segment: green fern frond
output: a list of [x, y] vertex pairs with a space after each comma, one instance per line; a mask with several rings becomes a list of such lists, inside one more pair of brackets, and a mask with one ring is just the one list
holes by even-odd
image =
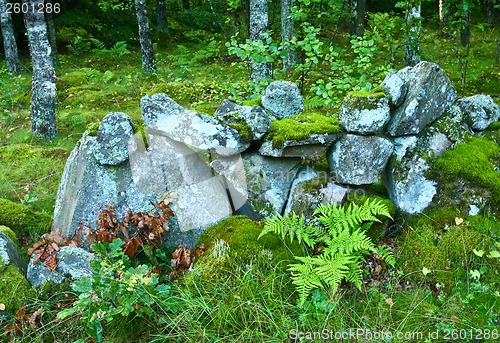
[[383, 245], [383, 246], [376, 247], [374, 250], [374, 252], [382, 258], [386, 263], [392, 267], [394, 267], [395, 263], [396, 262], [393, 254], [389, 249], [387, 246]]
[[353, 263], [351, 263], [349, 272], [347, 276], [346, 275], [346, 280], [347, 282], [351, 282], [361, 291], [362, 282], [361, 265], [362, 261], [361, 258], [357, 258]]
[[354, 260], [354, 256], [350, 256], [341, 254], [329, 255], [331, 254], [323, 254], [313, 259], [312, 262], [317, 266], [313, 269], [321, 279], [328, 284], [331, 289], [333, 293], [335, 293], [343, 279], [348, 275], [349, 271], [349, 266]]
[[309, 233], [314, 231], [313, 225], [306, 225], [304, 215], [299, 216], [292, 212], [293, 214], [285, 213], [285, 218], [278, 213], [272, 215], [272, 219], [265, 220], [264, 228], [258, 238], [270, 232], [277, 234], [284, 240], [285, 240], [286, 235], [289, 235], [291, 243], [296, 237], [299, 243], [303, 242], [310, 246], [314, 246], [314, 242]]
[[375, 249], [374, 245], [371, 240], [362, 229], [358, 229], [351, 233], [349, 229], [345, 229], [340, 232], [333, 234], [327, 242], [328, 247], [323, 250], [327, 254], [334, 254], [338, 253], [343, 254], [352, 254], [359, 251], [363, 250], [367, 250], [372, 251]]
[[371, 214], [375, 215], [376, 216], [384, 216], [388, 218], [393, 219], [391, 215], [390, 214], [389, 210], [380, 200], [374, 199], [370, 202], [370, 198], [369, 200], [368, 198], [362, 206], [371, 212]]
[[91, 38], [90, 41], [92, 42], [96, 49], [101, 50], [105, 49], [105, 44], [101, 41], [97, 39], [93, 38]]
[[125, 55], [130, 54], [130, 52], [127, 47], [127, 43], [124, 41], [120, 41], [116, 43], [115, 44], [110, 50], [110, 53], [114, 54], [112, 55], [117, 55], [120, 57]]
[[313, 261], [316, 258], [308, 257], [295, 257], [303, 263], [293, 264], [289, 264], [288, 269], [292, 275], [292, 283], [296, 285], [297, 292], [299, 293], [300, 306], [302, 306], [309, 295], [314, 289], [319, 288], [324, 288], [320, 278], [315, 272], [313, 268]]

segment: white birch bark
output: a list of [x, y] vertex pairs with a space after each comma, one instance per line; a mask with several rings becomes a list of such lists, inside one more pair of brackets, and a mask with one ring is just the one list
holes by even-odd
[[8, 2], [8, 0], [0, 0], [0, 14], [2, 34], [7, 65], [9, 73], [15, 74], [16, 75], [21, 73], [21, 66], [18, 53], [17, 44], [15, 39], [13, 26], [12, 19], [10, 13], [7, 13], [7, 9], [6, 5]]

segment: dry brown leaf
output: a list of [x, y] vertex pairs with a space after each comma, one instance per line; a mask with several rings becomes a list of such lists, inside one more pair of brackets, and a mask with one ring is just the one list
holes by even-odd
[[461, 320], [456, 316], [452, 315], [450, 319], [455, 322], [457, 322]]

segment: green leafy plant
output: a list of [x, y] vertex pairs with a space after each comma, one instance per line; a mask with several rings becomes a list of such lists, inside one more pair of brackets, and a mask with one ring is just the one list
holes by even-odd
[[97, 253], [97, 259], [91, 262], [92, 267], [95, 271], [92, 278], [84, 277], [80, 280], [75, 282], [73, 289], [80, 294], [73, 306], [58, 313], [58, 318], [63, 319], [69, 316], [78, 315], [81, 321], [85, 324], [86, 332], [100, 343], [103, 339], [104, 323], [133, 314], [139, 317], [150, 317], [159, 311], [169, 311], [176, 303], [172, 296], [173, 288], [167, 284], [160, 284], [157, 275], [153, 273], [150, 267], [146, 265], [140, 265], [132, 268], [130, 259], [124, 253], [122, 249], [124, 242], [120, 239], [116, 239], [110, 243], [105, 242], [93, 244], [92, 249]]
[[288, 269], [292, 274], [292, 279], [299, 294], [299, 300], [301, 307], [313, 290], [329, 288], [334, 294], [343, 280], [354, 283], [357, 288], [361, 290], [361, 265], [364, 260], [363, 255], [370, 252], [385, 260], [388, 265], [394, 266], [395, 262], [393, 254], [385, 247], [376, 247], [366, 233], [369, 227], [375, 222], [380, 222], [380, 217], [386, 217], [391, 218], [389, 211], [381, 201], [367, 199], [363, 205], [350, 204], [347, 208], [330, 204], [326, 205], [320, 204], [314, 213], [316, 220], [322, 225], [307, 224], [304, 215], [299, 216], [294, 213], [290, 214], [286, 213], [284, 217], [278, 214], [274, 215], [266, 222], [263, 230], [259, 237], [271, 232], [280, 235], [284, 240], [287, 235], [292, 242], [295, 238], [310, 248], [316, 248], [321, 247], [322, 254], [295, 258], [301, 263], [290, 264]]

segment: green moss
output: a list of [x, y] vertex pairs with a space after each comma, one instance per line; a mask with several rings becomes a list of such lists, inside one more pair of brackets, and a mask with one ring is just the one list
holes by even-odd
[[0, 272], [0, 303], [5, 304], [7, 310], [14, 312], [20, 308], [29, 297], [33, 296], [34, 293], [30, 285], [26, 279], [15, 265], [10, 264], [7, 268]]
[[[437, 282], [443, 283], [448, 288], [452, 288], [458, 281], [467, 282], [468, 271], [484, 267], [485, 273], [482, 281], [493, 282], [498, 279], [499, 266], [498, 261], [485, 257], [481, 258], [470, 252], [474, 249], [484, 250], [486, 256], [490, 250], [499, 250], [493, 246], [495, 241], [480, 234], [472, 228], [463, 224], [458, 226], [454, 225], [444, 231], [434, 226], [428, 225], [413, 228], [406, 233], [404, 239], [400, 241], [401, 253], [397, 263], [410, 280], [430, 279], [433, 284]], [[432, 272], [425, 277], [421, 271], [424, 267]]]
[[495, 130], [499, 130], [500, 128], [500, 121], [495, 121], [497, 122], [492, 122], [487, 128], [486, 130], [491, 131]]
[[273, 121], [270, 126], [270, 133], [267, 139], [272, 140], [273, 147], [279, 147], [283, 145], [286, 140], [304, 140], [313, 134], [336, 134], [339, 130], [339, 122], [337, 118], [327, 117], [318, 113], [304, 113], [284, 119]]
[[261, 97], [258, 97], [258, 98], [250, 100], [246, 100], [241, 102], [241, 105], [246, 106], [262, 106], [262, 101]]
[[100, 122], [97, 122], [93, 123], [89, 123], [86, 128], [89, 132], [89, 136], [97, 136], [97, 132], [99, 128], [100, 124]]
[[440, 170], [450, 177], [461, 176], [475, 184], [486, 188], [492, 191], [497, 198], [500, 194], [500, 173], [495, 168], [491, 159], [498, 159], [500, 151], [500, 146], [494, 142], [490, 141], [483, 137], [473, 137], [466, 142], [459, 144], [452, 150], [447, 150], [442, 158], [436, 161], [434, 165], [436, 169]]
[[384, 88], [380, 87], [377, 87], [370, 91], [355, 91], [350, 93], [346, 96], [344, 100], [344, 104], [349, 108], [354, 109], [354, 108], [361, 109], [375, 109], [379, 107], [379, 99], [385, 97], [386, 95]]
[[253, 137], [253, 133], [251, 127], [245, 122], [241, 122], [243, 123], [232, 123], [227, 125], [231, 127], [234, 129], [239, 132], [243, 140], [251, 140]]
[[3, 225], [0, 225], [0, 231], [4, 233], [7, 237], [9, 237], [13, 243], [17, 246], [19, 246], [17, 237], [15, 233], [8, 227]]
[[78, 86], [83, 84], [87, 82], [87, 77], [85, 73], [80, 71], [74, 71], [76, 72], [67, 73], [60, 77], [60, 82], [62, 82], [65, 86], [69, 87], [74, 86]]
[[[278, 265], [285, 268], [287, 264], [281, 262], [293, 260], [293, 255], [301, 255], [301, 249], [296, 242], [290, 244], [287, 240], [286, 247], [279, 237], [269, 234], [257, 239], [263, 228], [263, 223], [253, 221], [245, 216], [233, 216], [205, 230], [199, 239], [197, 245], [204, 244], [207, 248], [206, 252], [194, 266], [198, 273], [201, 277], [200, 281], [210, 284], [210, 280], [219, 280], [230, 276], [239, 270], [240, 272], [249, 264], [257, 264], [261, 270], [271, 267], [274, 268]], [[221, 244], [222, 240], [224, 245], [229, 248], [221, 249]], [[187, 278], [187, 281], [195, 277], [194, 273]]]
[[35, 213], [26, 206], [21, 204], [16, 203], [6, 199], [0, 198], [0, 224], [11, 228], [17, 236], [21, 236], [29, 234], [31, 232], [43, 231], [44, 232], [50, 228], [51, 222], [51, 217], [43, 213]]

